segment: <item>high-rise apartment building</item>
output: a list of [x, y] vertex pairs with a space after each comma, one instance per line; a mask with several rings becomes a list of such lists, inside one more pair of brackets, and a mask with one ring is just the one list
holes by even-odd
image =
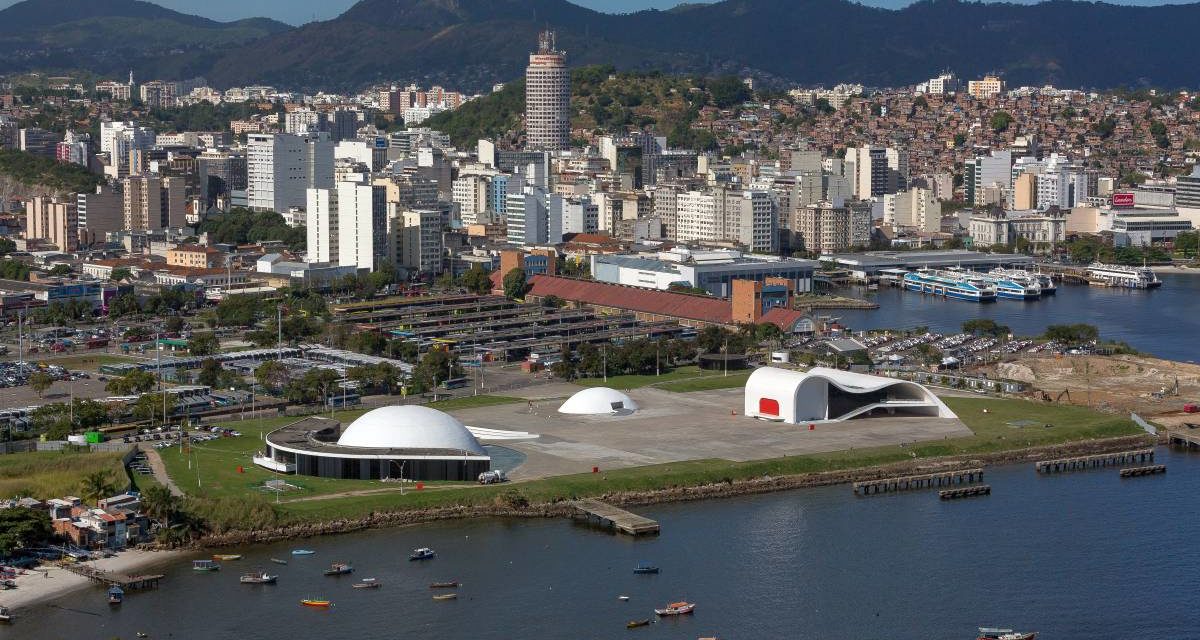
[[557, 50], [554, 32], [546, 30], [539, 35], [538, 50], [530, 55], [526, 75], [526, 102], [525, 119], [527, 136], [526, 145], [529, 149], [557, 151], [569, 148], [570, 124], [570, 91], [569, 74], [566, 64], [565, 53]]
[[139, 126], [132, 122], [122, 121], [101, 122], [100, 139], [100, 151], [108, 156], [108, 162], [105, 172], [111, 178], [122, 179], [129, 175], [130, 158], [134, 150], [144, 150], [154, 148], [156, 135], [152, 129]]
[[132, 176], [123, 180], [123, 205], [124, 229], [133, 230], [156, 230], [172, 227], [183, 227], [186, 223], [186, 197], [184, 179], [174, 177]]
[[491, 222], [486, 213], [491, 209], [490, 197], [491, 193], [489, 181], [486, 175], [468, 174], [456, 178], [452, 184], [452, 194], [453, 202], [458, 205], [460, 221], [465, 225]]
[[836, 207], [826, 201], [802, 208], [797, 215], [796, 226], [793, 230], [797, 237], [796, 245], [802, 246], [806, 251], [821, 254], [843, 251], [852, 247], [865, 245], [869, 239], [871, 220], [871, 210], [869, 206], [848, 206]]
[[290, 207], [303, 207], [307, 203], [307, 189], [331, 189], [334, 185], [334, 145], [326, 132], [301, 136], [289, 134], [249, 134], [247, 141], [247, 198], [249, 207], [258, 210], [286, 211]]
[[777, 217], [770, 192], [757, 190], [719, 189], [711, 192], [688, 191], [679, 193], [676, 199], [676, 221], [675, 240], [681, 242], [697, 241], [716, 242], [724, 241], [740, 243], [753, 252], [773, 252], [777, 247]]
[[442, 215], [440, 211], [432, 209], [416, 209], [391, 213], [391, 223], [394, 229], [393, 238], [396, 260], [402, 267], [415, 272], [436, 275], [441, 273], [443, 248], [442, 231]]
[[884, 196], [884, 207], [883, 222], [897, 227], [910, 228], [925, 232], [940, 232], [941, 212], [941, 204], [933, 196], [931, 190], [923, 188], [915, 188], [910, 190]]
[[989, 74], [978, 80], [972, 80], [968, 82], [968, 94], [977, 99], [984, 99], [994, 97], [1004, 91], [1004, 81], [997, 76]]
[[853, 175], [852, 183], [855, 195], [859, 198], [864, 200], [873, 197], [881, 196], [889, 191], [889, 176], [888, 149], [880, 147], [864, 147], [847, 149], [845, 164], [848, 176]]
[[54, 245], [61, 251], [67, 252], [76, 250], [78, 246], [78, 222], [76, 201], [60, 201], [57, 197], [37, 196], [26, 203], [26, 238], [43, 240]]

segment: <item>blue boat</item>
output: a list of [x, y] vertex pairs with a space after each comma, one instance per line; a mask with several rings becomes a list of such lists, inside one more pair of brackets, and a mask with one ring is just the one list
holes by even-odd
[[113, 585], [108, 591], [108, 603], [111, 605], [118, 605], [122, 604], [124, 593], [123, 591], [118, 585]]
[[311, 555], [315, 553], [315, 551], [306, 549], [296, 549], [291, 552], [293, 556]]
[[987, 274], [973, 274], [994, 287], [998, 298], [1013, 300], [1038, 300], [1042, 294], [1040, 285], [1035, 278], [1016, 275], [1008, 273], [998, 273], [994, 270]]
[[640, 564], [633, 569], [634, 574], [658, 574], [660, 571], [659, 567], [651, 565], [647, 565], [643, 563], [638, 563]]
[[928, 269], [921, 269], [904, 275], [903, 284], [906, 290], [937, 295], [948, 298], [976, 302], [991, 302], [996, 300], [997, 294], [995, 287], [975, 275], [959, 272]]

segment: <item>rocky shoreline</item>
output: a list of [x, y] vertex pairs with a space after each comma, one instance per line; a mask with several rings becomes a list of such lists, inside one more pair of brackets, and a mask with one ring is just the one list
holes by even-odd
[[[892, 464], [835, 471], [781, 476], [770, 476], [701, 485], [672, 487], [651, 491], [617, 492], [595, 496], [601, 500], [624, 507], [751, 495], [802, 488], [842, 484], [912, 474], [954, 470], [960, 468], [1022, 463], [1051, 458], [1097, 454], [1150, 446], [1157, 442], [1151, 437], [1139, 435], [1011, 450], [993, 453], [920, 459]], [[472, 518], [537, 518], [570, 517], [575, 509], [566, 501], [523, 506], [491, 505], [456, 506], [400, 511], [375, 512], [362, 517], [291, 525], [277, 528], [253, 531], [235, 530], [207, 536], [197, 541], [195, 546], [212, 547], [229, 547], [381, 528]]]

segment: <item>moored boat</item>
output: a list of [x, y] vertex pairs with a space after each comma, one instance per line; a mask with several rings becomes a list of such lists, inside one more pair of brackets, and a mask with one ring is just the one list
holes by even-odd
[[304, 599], [299, 602], [304, 606], [318, 608], [328, 608], [332, 606], [331, 602], [327, 600], [311, 599]]
[[638, 574], [656, 574], [660, 573], [659, 567], [643, 563], [639, 563], [633, 570], [633, 573]]
[[288, 561], [280, 559], [274, 558], [270, 558], [271, 562], [281, 565], [287, 565]]
[[977, 640], [1035, 640], [1038, 632], [1019, 632], [1006, 628], [1002, 628], [980, 627]]
[[291, 554], [295, 556], [311, 555], [315, 553], [315, 551], [307, 549], [296, 549], [291, 551]]
[[997, 296], [996, 288], [975, 275], [962, 272], [921, 269], [904, 275], [902, 282], [906, 290], [932, 294], [948, 298], [978, 302], [991, 302], [996, 300]]
[[457, 581], [446, 581], [444, 582], [434, 582], [429, 585], [429, 588], [433, 589], [440, 588], [456, 588], [461, 584]]
[[0, 622], [7, 623], [12, 621], [12, 615], [7, 607], [0, 607]]
[[244, 557], [240, 554], [214, 554], [212, 557], [213, 560], [224, 561], [233, 561], [240, 560]]
[[208, 572], [220, 570], [220, 565], [212, 560], [204, 559], [199, 560], [194, 560], [192, 563], [192, 569], [195, 571]]
[[373, 589], [380, 588], [382, 583], [378, 582], [375, 578], [364, 578], [359, 582], [352, 585], [353, 588], [358, 589]]
[[432, 600], [452, 600], [457, 599], [457, 593], [448, 593], [446, 594], [441, 594], [432, 596]]
[[651, 625], [651, 619], [643, 619], [641, 620], [632, 620], [628, 622], [626, 626], [631, 629]]
[[124, 592], [119, 586], [113, 585], [108, 591], [108, 603], [111, 605], [119, 605], [123, 602]]
[[410, 561], [431, 559], [436, 557], [436, 552], [429, 548], [416, 548], [409, 558]]
[[1091, 264], [1086, 268], [1090, 285], [1140, 289], [1156, 288], [1163, 285], [1151, 268], [1131, 266], [1106, 264], [1097, 262]]
[[275, 575], [270, 575], [260, 570], [255, 570], [257, 571], [248, 572], [242, 575], [239, 580], [243, 584], [274, 584], [279, 576]]
[[334, 563], [322, 573], [327, 576], [332, 576], [349, 574], [354, 571], [353, 566], [348, 563]]
[[689, 614], [693, 613], [695, 607], [695, 603], [691, 603], [684, 601], [669, 603], [665, 608], [654, 610], [657, 616], [671, 616]]

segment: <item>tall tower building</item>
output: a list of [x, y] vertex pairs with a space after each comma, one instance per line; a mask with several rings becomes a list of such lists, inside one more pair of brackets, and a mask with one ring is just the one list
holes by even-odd
[[570, 96], [569, 73], [566, 66], [565, 53], [557, 50], [554, 31], [543, 31], [539, 36], [538, 51], [531, 54], [526, 73], [526, 112], [527, 148], [542, 150], [563, 150], [569, 148], [570, 120], [569, 100]]

